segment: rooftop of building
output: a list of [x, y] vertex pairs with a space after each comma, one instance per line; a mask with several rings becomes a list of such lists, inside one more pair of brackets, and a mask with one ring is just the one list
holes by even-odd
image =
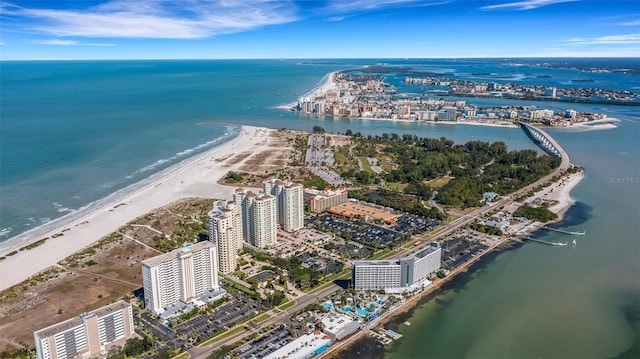
[[398, 260], [365, 260], [363, 261], [355, 261], [353, 262], [353, 266], [380, 266], [393, 265], [397, 265], [399, 264]]
[[348, 316], [337, 313], [338, 312], [331, 311], [322, 318], [323, 327], [323, 331], [331, 334], [336, 335], [346, 328], [348, 328], [354, 321], [350, 318]]
[[204, 241], [193, 244], [187, 244], [183, 247], [174, 250], [161, 255], [144, 260], [140, 263], [149, 267], [154, 267], [168, 261], [176, 259], [180, 253], [191, 252], [195, 252], [201, 250], [205, 248], [211, 248], [215, 247], [214, 243], [207, 241]]
[[116, 302], [92, 311], [84, 313], [64, 321], [34, 332], [34, 335], [42, 339], [47, 338], [70, 329], [78, 326], [83, 323], [83, 319], [94, 315], [101, 317], [130, 306], [131, 304], [121, 300]]
[[295, 340], [282, 347], [265, 357], [265, 359], [277, 359], [281, 358], [294, 359], [300, 359], [309, 357], [315, 354], [319, 354], [331, 341], [331, 339], [325, 335], [318, 332], [310, 334], [302, 335]]
[[422, 258], [428, 255], [429, 254], [433, 253], [440, 249], [440, 248], [432, 246], [428, 246], [413, 254], [412, 257], [418, 258]]
[[234, 203], [235, 202], [229, 201], [230, 202], [220, 200], [214, 202], [213, 209], [208, 213], [208, 217], [211, 218], [225, 218], [229, 212], [233, 211]]
[[347, 192], [347, 191], [343, 186], [342, 188], [338, 188], [334, 189], [329, 188], [321, 189], [323, 190], [312, 188], [305, 188], [304, 191], [308, 194], [312, 195], [325, 197], [329, 197], [342, 194]]

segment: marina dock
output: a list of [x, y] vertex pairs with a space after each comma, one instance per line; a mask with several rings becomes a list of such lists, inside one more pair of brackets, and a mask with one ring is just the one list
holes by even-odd
[[380, 343], [383, 345], [387, 345], [395, 340], [400, 339], [403, 335], [392, 330], [383, 328], [380, 328], [375, 330], [369, 330], [369, 334]]

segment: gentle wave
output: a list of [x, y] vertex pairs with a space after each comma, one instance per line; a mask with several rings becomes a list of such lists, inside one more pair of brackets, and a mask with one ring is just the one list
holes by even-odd
[[[45, 227], [51, 226], [53, 230], [55, 225], [75, 216], [81, 216], [87, 213], [92, 208], [101, 206], [108, 203], [122, 194], [133, 190], [138, 187], [143, 186], [145, 182], [156, 174], [151, 174], [145, 178], [128, 185], [113, 192], [102, 198], [98, 199], [76, 209], [67, 208], [55, 201], [53, 205], [59, 213], [63, 213], [63, 215], [57, 218], [39, 217], [41, 218], [30, 217], [24, 225], [28, 229], [10, 237], [7, 235], [14, 229], [9, 227], [0, 230], [0, 234], [1, 242], [10, 241], [16, 237], [21, 237], [41, 230]], [[226, 132], [221, 136], [215, 139], [211, 140], [189, 149], [181, 151], [175, 155], [168, 159], [164, 159], [162, 163], [173, 161], [179, 159], [184, 159], [190, 154], [208, 147], [213, 147], [222, 143], [239, 134], [239, 131], [231, 131], [240, 127], [234, 126], [227, 126]], [[153, 164], [142, 168], [136, 171], [132, 175], [125, 177], [129, 179], [134, 177], [134, 175], [146, 172], [158, 166], [158, 160]]]
[[171, 157], [158, 160], [151, 164], [143, 167], [137, 170], [129, 175], [125, 176], [126, 179], [131, 179], [136, 175], [150, 171], [162, 165], [173, 162], [181, 158], [198, 151], [218, 144], [229, 137], [232, 134], [228, 127], [228, 130], [221, 136], [217, 138], [198, 145], [194, 147], [178, 152]]
[[59, 203], [58, 202], [54, 202], [53, 205], [57, 212], [62, 213], [73, 212], [76, 210], [71, 208], [65, 207]]

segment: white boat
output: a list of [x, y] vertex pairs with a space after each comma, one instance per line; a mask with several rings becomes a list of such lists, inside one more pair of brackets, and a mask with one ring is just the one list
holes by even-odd
[[577, 244], [576, 240], [574, 239], [573, 238], [572, 244], [575, 245]]
[[408, 321], [406, 321], [405, 320], [404, 325], [409, 326], [412, 324]]

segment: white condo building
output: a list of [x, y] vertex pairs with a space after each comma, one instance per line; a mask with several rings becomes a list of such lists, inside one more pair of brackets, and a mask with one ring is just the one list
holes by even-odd
[[242, 222], [240, 218], [240, 214], [236, 210], [234, 202], [215, 201], [213, 210], [209, 212], [208, 216], [209, 222], [209, 239], [216, 245], [218, 254], [218, 268], [220, 273], [227, 274], [235, 271], [238, 263], [238, 252], [242, 250]]
[[293, 232], [304, 227], [304, 190], [303, 185], [287, 181], [287, 182], [275, 179], [263, 182], [263, 189], [264, 193], [274, 196], [277, 202], [277, 220], [280, 227], [287, 232]]
[[190, 302], [205, 292], [219, 290], [216, 246], [207, 240], [142, 261], [142, 268], [144, 292], [146, 308], [158, 314], [163, 313], [168, 307], [180, 302]]
[[133, 314], [131, 304], [123, 301], [119, 301], [109, 305], [43, 329], [34, 332], [34, 337], [37, 359], [58, 359], [87, 358], [101, 353], [113, 345], [123, 345], [126, 340], [134, 335]]
[[253, 192], [241, 189], [237, 189], [234, 194], [234, 201], [237, 211], [241, 214], [242, 230], [244, 240], [255, 247], [260, 248], [267, 248], [273, 246], [277, 241], [277, 202], [276, 197], [261, 192], [257, 194]]
[[410, 256], [393, 260], [381, 260], [359, 261], [354, 262], [352, 268], [352, 285], [355, 290], [384, 290], [388, 292], [402, 292], [409, 291], [420, 288], [423, 285], [429, 284], [428, 278], [436, 274], [440, 267], [441, 261], [441, 249], [438, 243], [432, 242], [431, 245], [426, 247]]

